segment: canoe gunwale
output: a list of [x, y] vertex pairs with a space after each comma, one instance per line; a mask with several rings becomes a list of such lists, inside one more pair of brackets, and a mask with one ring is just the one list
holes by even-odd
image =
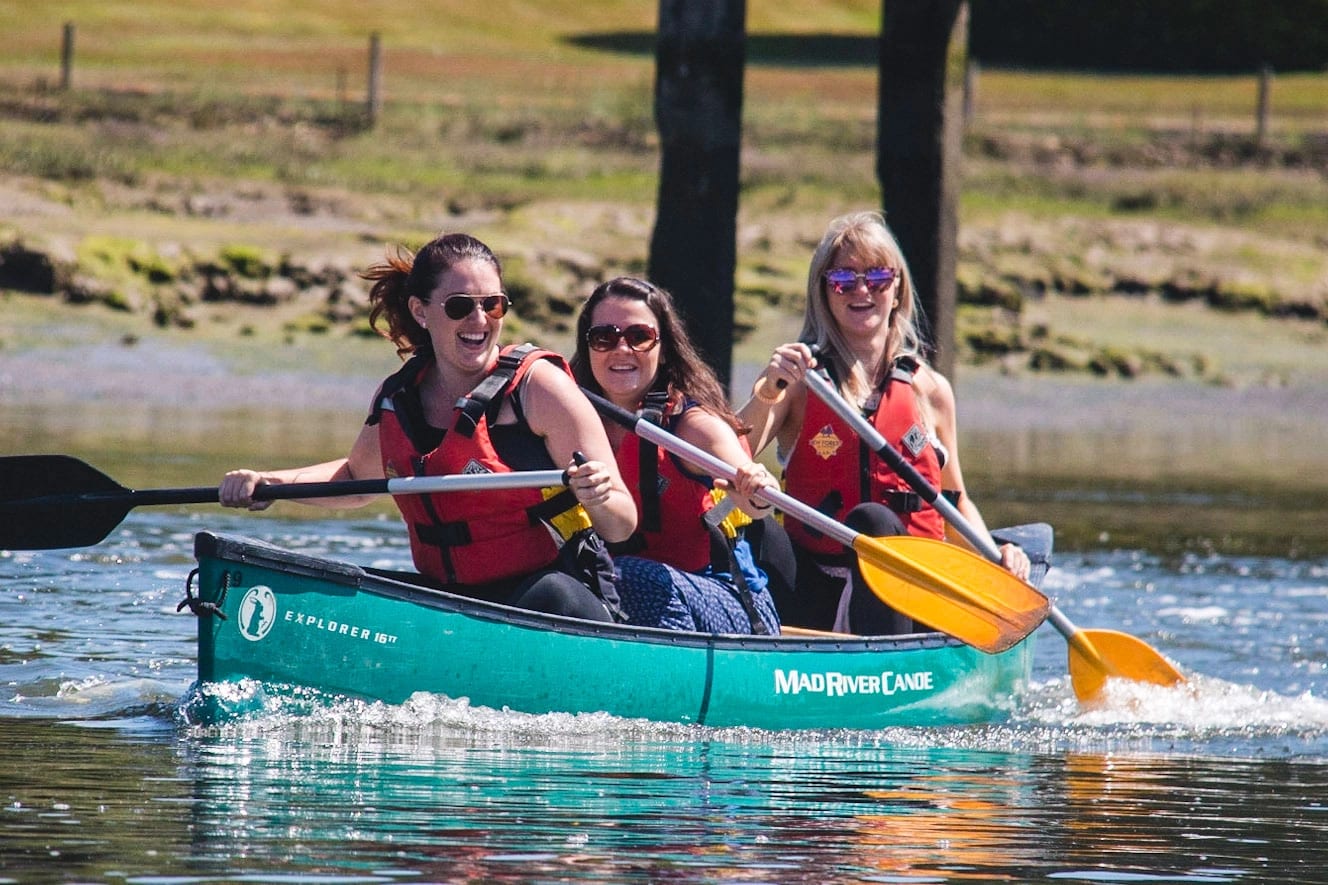
[[887, 652], [965, 646], [962, 642], [944, 634], [932, 632], [892, 636], [760, 636], [698, 633], [591, 621], [531, 611], [468, 597], [402, 579], [411, 573], [382, 570], [288, 550], [258, 539], [200, 530], [195, 537], [195, 557], [264, 568], [324, 581], [370, 593], [485, 620], [561, 633], [622, 641], [725, 650], [750, 650], [764, 648], [785, 651], [800, 649], [825, 652]]

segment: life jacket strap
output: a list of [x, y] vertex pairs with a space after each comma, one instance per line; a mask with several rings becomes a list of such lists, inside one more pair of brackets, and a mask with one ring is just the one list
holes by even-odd
[[424, 543], [441, 548], [448, 548], [462, 546], [471, 543], [472, 539], [468, 524], [463, 521], [452, 521], [454, 522], [416, 523], [414, 527], [416, 536]]
[[924, 505], [922, 498], [916, 492], [903, 490], [886, 491], [882, 496], [881, 502], [888, 508], [896, 513], [913, 513], [921, 510]]
[[[638, 481], [642, 512], [640, 524], [640, 531], [659, 532], [662, 526], [658, 469], [658, 446], [638, 436]], [[668, 402], [668, 392], [665, 388], [650, 390], [644, 398], [642, 408], [639, 413], [640, 417], [658, 426], [663, 426]]]
[[513, 379], [526, 357], [537, 348], [534, 344], [527, 343], [503, 352], [499, 357], [497, 367], [468, 394], [458, 399], [455, 405], [457, 412], [452, 428], [468, 438], [474, 436], [481, 419], [487, 418], [490, 424], [495, 421]]
[[[927, 505], [922, 496], [915, 492], [906, 490], [892, 490], [884, 493], [881, 502], [891, 510], [899, 514], [917, 512], [923, 510]], [[958, 490], [948, 490], [941, 490], [941, 495], [956, 507], [963, 494]]]
[[720, 525], [736, 506], [732, 498], [726, 497], [703, 514], [701, 518], [710, 538], [712, 568], [717, 572], [728, 571], [740, 602], [747, 616], [754, 635], [769, 635], [771, 631], [756, 607], [754, 597], [743, 573], [738, 565], [734, 551], [736, 539], [728, 539]]
[[550, 523], [557, 517], [575, 508], [579, 504], [571, 489], [563, 489], [554, 495], [526, 508], [528, 520], [531, 525], [542, 523]]

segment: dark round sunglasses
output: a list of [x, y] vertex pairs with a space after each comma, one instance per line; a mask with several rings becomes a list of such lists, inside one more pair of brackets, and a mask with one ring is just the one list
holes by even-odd
[[843, 266], [824, 271], [823, 279], [834, 294], [841, 295], [856, 288], [859, 281], [863, 282], [870, 293], [877, 293], [889, 287], [898, 278], [898, 273], [895, 269], [886, 267], [872, 267], [861, 273]]
[[648, 352], [658, 344], [659, 337], [658, 332], [654, 327], [646, 324], [633, 324], [623, 329], [611, 324], [591, 326], [586, 333], [586, 341], [591, 350], [606, 352], [616, 349], [621, 340], [625, 340], [632, 351], [639, 352]]
[[494, 319], [502, 319], [510, 308], [510, 298], [503, 293], [480, 296], [474, 296], [462, 293], [448, 295], [443, 302], [443, 308], [446, 316], [453, 320], [464, 320], [478, 307], [487, 315]]

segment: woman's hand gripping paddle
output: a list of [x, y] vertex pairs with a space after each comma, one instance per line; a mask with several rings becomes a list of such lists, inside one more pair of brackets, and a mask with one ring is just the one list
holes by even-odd
[[[145, 505], [171, 505], [219, 502], [218, 486], [133, 491], [126, 488], [84, 462], [67, 455], [0, 456], [0, 549], [29, 550], [91, 546], [100, 542], [115, 529], [133, 507]], [[566, 484], [563, 471], [549, 470], [505, 473], [261, 485], [253, 492], [256, 500], [298, 499], [373, 494], [413, 494], [507, 488], [542, 488]]]
[[[1184, 682], [1184, 676], [1155, 650], [1141, 640], [1124, 633], [1108, 630], [1080, 630], [1054, 604], [1050, 604], [1048, 620], [1068, 642], [1068, 664], [1073, 689], [1081, 701], [1091, 700], [1099, 694], [1108, 678], [1120, 678], [1166, 686]], [[992, 538], [976, 530], [951, 503], [927, 482], [834, 387], [828, 378], [819, 371], [807, 373], [806, 382], [813, 392], [854, 429], [875, 453], [920, 496], [939, 511], [954, 528], [989, 560], [999, 563], [1000, 553]]]
[[[958, 546], [920, 538], [874, 538], [861, 534], [778, 490], [762, 490], [757, 497], [856, 551], [863, 576], [871, 589], [897, 611], [988, 653], [1002, 652], [1021, 641], [1046, 618], [1049, 602], [1042, 594], [1001, 568]], [[733, 481], [737, 468], [652, 423], [592, 393], [584, 391], [601, 414], [649, 441], [719, 478]]]

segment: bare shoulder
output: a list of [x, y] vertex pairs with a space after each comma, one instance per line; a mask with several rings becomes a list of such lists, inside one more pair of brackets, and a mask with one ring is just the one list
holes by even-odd
[[736, 438], [736, 432], [724, 419], [702, 407], [694, 407], [686, 410], [679, 419], [677, 427], [678, 435], [693, 443], [702, 445], [707, 442]]
[[565, 391], [569, 392], [575, 387], [575, 383], [563, 370], [546, 359], [539, 359], [534, 362], [527, 371], [526, 383], [542, 393], [555, 393], [559, 391]]
[[583, 407], [589, 409], [590, 405], [573, 378], [559, 365], [547, 359], [539, 359], [529, 368], [524, 383], [523, 405], [529, 410], [531, 406], [538, 406], [544, 411], [556, 414]]
[[578, 415], [593, 414], [589, 402], [581, 393], [574, 380], [559, 367], [546, 360], [538, 360], [527, 372], [521, 397], [526, 416], [532, 427], [542, 433], [559, 422], [575, 421]]
[[949, 380], [942, 374], [927, 364], [920, 364], [914, 374], [914, 384], [920, 393], [929, 396], [936, 394], [947, 395], [953, 397], [953, 389]]
[[953, 388], [949, 380], [939, 372], [927, 365], [920, 365], [914, 376], [913, 384], [919, 395], [939, 414], [952, 414], [955, 409], [955, 397]]

